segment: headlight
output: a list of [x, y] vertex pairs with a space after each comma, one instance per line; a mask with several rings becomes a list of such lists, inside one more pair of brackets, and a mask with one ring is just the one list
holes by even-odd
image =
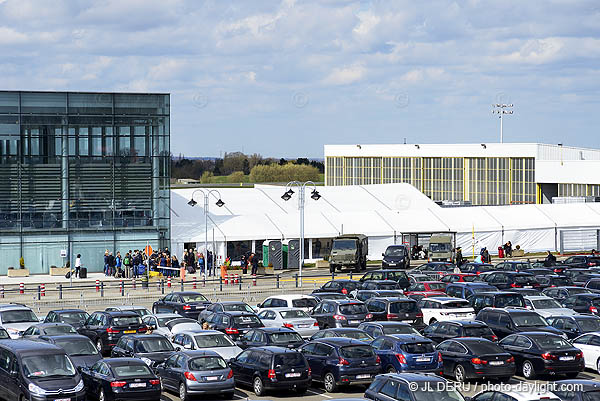
[[80, 380], [76, 387], [74, 389], [75, 392], [78, 392], [83, 390], [84, 386], [83, 380]]
[[44, 395], [46, 394], [46, 390], [45, 390], [33, 383], [29, 383], [28, 388], [29, 392], [36, 395]]
[[139, 358], [149, 366], [151, 367], [153, 365], [153, 361], [148, 358], [144, 357]]

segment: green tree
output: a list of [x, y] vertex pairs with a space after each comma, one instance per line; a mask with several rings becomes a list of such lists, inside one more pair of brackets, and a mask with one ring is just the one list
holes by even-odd
[[203, 183], [211, 183], [214, 175], [213, 173], [209, 171], [205, 171], [202, 175], [200, 180], [202, 184]]
[[227, 181], [230, 183], [241, 183], [245, 181], [245, 174], [241, 171], [236, 171], [232, 173], [227, 177]]
[[279, 165], [274, 163], [269, 165], [261, 165], [253, 167], [250, 173], [250, 182], [287, 182], [295, 180], [302, 181], [317, 181], [319, 178], [319, 172], [315, 167], [307, 165], [297, 165], [292, 163], [288, 163], [284, 165]]

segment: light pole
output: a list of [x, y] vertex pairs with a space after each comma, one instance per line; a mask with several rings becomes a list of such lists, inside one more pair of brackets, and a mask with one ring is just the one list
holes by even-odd
[[[204, 247], [205, 253], [204, 252], [205, 274], [208, 273], [208, 251], [207, 247], [208, 241], [208, 234], [207, 225], [208, 217], [209, 199], [211, 195], [217, 199], [215, 204], [219, 207], [224, 206], [225, 202], [221, 198], [220, 192], [216, 189], [210, 190], [206, 192], [201, 189], [196, 189], [192, 194], [190, 201], [188, 201], [188, 205], [194, 207], [197, 203], [193, 198], [195, 193], [198, 192], [202, 193], [204, 200], [204, 206], [205, 228], [205, 238]], [[217, 193], [218, 197], [214, 194]]]
[[503, 115], [511, 115], [513, 114], [513, 110], [507, 110], [508, 108], [512, 108], [514, 104], [492, 104], [493, 110], [492, 108], [492, 112], [493, 114], [497, 114], [499, 115], [500, 123], [500, 143], [503, 143]]
[[298, 207], [300, 214], [300, 235], [299, 244], [300, 248], [299, 263], [299, 285], [302, 286], [302, 271], [304, 260], [304, 218], [305, 196], [306, 185], [312, 186], [311, 198], [316, 201], [320, 199], [321, 196], [316, 189], [316, 185], [311, 181], [307, 181], [303, 183], [296, 181], [291, 181], [286, 186], [286, 192], [281, 197], [284, 201], [288, 201], [295, 192], [290, 188], [295, 187], [298, 189]]

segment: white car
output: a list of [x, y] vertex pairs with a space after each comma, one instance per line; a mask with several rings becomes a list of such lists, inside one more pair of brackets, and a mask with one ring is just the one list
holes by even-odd
[[555, 316], [565, 316], [578, 314], [571, 309], [562, 307], [555, 299], [545, 296], [526, 296], [524, 297], [526, 308], [536, 312], [545, 318]]
[[239, 347], [225, 334], [215, 330], [206, 330], [201, 332], [187, 331], [180, 332], [174, 336], [172, 342], [176, 347], [179, 346], [184, 349], [195, 350], [204, 350], [208, 349], [217, 353], [227, 361], [236, 357], [243, 350]]
[[584, 356], [585, 366], [588, 368], [595, 369], [600, 375], [600, 332], [595, 332], [591, 333], [586, 333], [576, 338], [571, 342], [574, 346], [582, 351]]
[[21, 337], [26, 329], [35, 324], [39, 324], [39, 319], [29, 307], [17, 304], [4, 304], [0, 306], [0, 326], [4, 328], [12, 339], [17, 339]]
[[142, 318], [143, 323], [150, 327], [149, 333], [160, 334], [167, 337], [170, 333], [170, 329], [166, 325], [166, 323], [172, 320], [181, 318], [181, 315], [173, 313], [161, 313], [155, 314], [147, 315]]
[[258, 316], [266, 327], [284, 327], [291, 328], [304, 338], [310, 337], [318, 331], [319, 331], [319, 327], [317, 320], [307, 315], [305, 311], [297, 308], [274, 308], [270, 309], [265, 309], [260, 312]]
[[318, 300], [312, 296], [300, 294], [283, 294], [285, 295], [272, 296], [267, 298], [261, 303], [257, 305], [259, 313], [264, 309], [281, 308], [297, 308], [309, 313], [318, 303]]
[[508, 390], [502, 391], [489, 390], [481, 392], [470, 399], [473, 401], [490, 401], [492, 398], [500, 400], [527, 401], [560, 401], [561, 399], [555, 394], [542, 388], [534, 383], [528, 383], [524, 382], [511, 386]]
[[418, 303], [423, 314], [423, 322], [428, 325], [429, 325], [437, 321], [443, 321], [459, 319], [464, 320], [473, 320], [475, 317], [474, 309], [472, 308], [467, 300], [461, 298], [445, 297], [438, 297], [434, 298], [424, 298]]
[[168, 331], [165, 335], [169, 340], [172, 340], [176, 334], [186, 331], [197, 332], [203, 331], [201, 324], [197, 321], [193, 319], [180, 317], [169, 321], [165, 325]]

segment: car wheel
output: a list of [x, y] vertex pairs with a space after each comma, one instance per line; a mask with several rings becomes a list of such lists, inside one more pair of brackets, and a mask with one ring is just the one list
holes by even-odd
[[185, 383], [181, 382], [179, 388], [179, 397], [181, 401], [187, 401], [189, 398], [187, 393], [187, 389]]
[[106, 399], [104, 392], [105, 391], [101, 389], [99, 395], [98, 399], [100, 400], [98, 401], [105, 401]]
[[325, 374], [324, 379], [324, 387], [326, 391], [326, 392], [331, 393], [335, 392], [338, 390], [338, 386], [336, 382], [335, 377], [331, 372], [329, 372]]
[[260, 396], [264, 395], [265, 392], [263, 383], [261, 378], [257, 376], [257, 377], [254, 378], [253, 384], [253, 388], [255, 395]]
[[388, 366], [387, 373], [396, 373], [396, 369], [392, 366], [390, 366], [389, 368]]
[[533, 365], [529, 360], [527, 360], [523, 362], [522, 370], [523, 376], [527, 379], [534, 379], [536, 375], [535, 372]]
[[103, 343], [101, 338], [98, 338], [96, 342], [96, 347], [99, 353], [102, 354], [103, 352]]
[[459, 364], [455, 367], [454, 372], [454, 376], [457, 382], [465, 382], [466, 378], [465, 370], [463, 366]]

